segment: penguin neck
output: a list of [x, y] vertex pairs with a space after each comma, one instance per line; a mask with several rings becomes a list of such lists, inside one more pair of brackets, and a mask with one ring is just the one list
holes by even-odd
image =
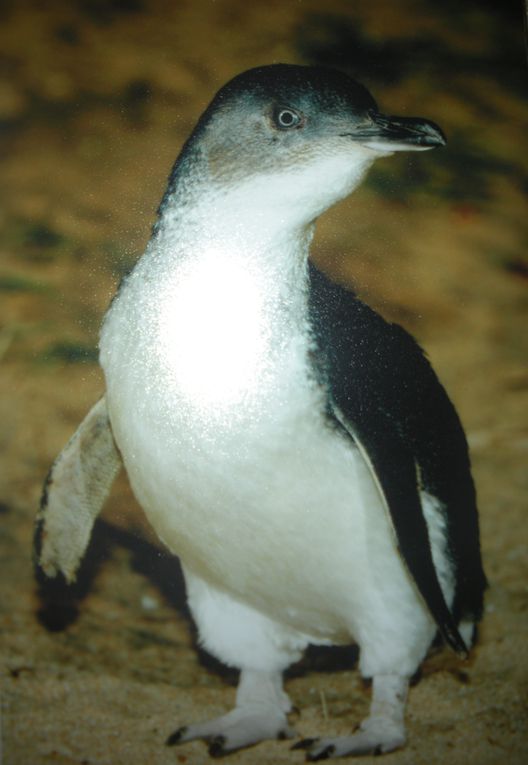
[[142, 329], [148, 324], [154, 335], [148, 334], [148, 348], [157, 347], [153, 379], [164, 380], [164, 397], [172, 390], [193, 413], [203, 412], [206, 421], [229, 410], [234, 422], [236, 405], [244, 400], [243, 415], [256, 422], [263, 413], [262, 398], [288, 395], [294, 379], [306, 378], [307, 336], [308, 257], [313, 225], [287, 226], [267, 211], [258, 211], [250, 199], [245, 206], [238, 190], [207, 189], [198, 194], [194, 188], [182, 184], [164, 200], [160, 219], [146, 253], [131, 277], [128, 303], [140, 318]]
[[283, 294], [285, 289], [292, 294], [302, 292], [306, 282], [309, 250], [314, 230], [314, 222], [299, 219], [262, 198], [261, 187], [246, 183], [224, 187], [217, 184], [205, 184], [183, 178], [165, 198], [149, 249], [155, 259], [163, 261], [166, 267], [178, 269], [185, 264], [206, 262], [227, 270], [237, 267], [258, 275], [266, 284], [266, 289], [271, 296], [274, 287]]

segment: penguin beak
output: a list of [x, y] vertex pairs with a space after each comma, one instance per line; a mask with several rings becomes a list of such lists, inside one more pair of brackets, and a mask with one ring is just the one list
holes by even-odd
[[399, 117], [383, 115], [374, 111], [368, 111], [368, 123], [361, 125], [349, 135], [356, 141], [367, 147], [384, 152], [392, 152], [402, 150], [426, 150], [446, 145], [446, 140], [440, 128], [433, 122], [422, 118], [410, 117]]

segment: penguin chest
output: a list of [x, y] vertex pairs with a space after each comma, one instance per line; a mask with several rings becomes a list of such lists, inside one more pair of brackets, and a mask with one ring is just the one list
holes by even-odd
[[134, 278], [111, 308], [101, 336], [101, 362], [105, 372], [112, 426], [138, 497], [150, 515], [156, 515], [160, 524], [167, 513], [177, 526], [189, 508], [181, 534], [198, 522], [215, 528], [215, 512], [225, 530], [231, 517], [240, 523], [239, 507], [248, 507], [247, 524], [252, 526], [271, 491], [277, 493], [278, 476], [302, 470], [304, 442], [313, 440], [313, 433], [322, 428], [323, 395], [312, 380], [307, 359], [310, 345], [302, 288], [289, 294], [265, 275], [232, 259], [219, 263], [210, 257], [201, 257], [156, 280]]
[[211, 256], [182, 266], [174, 279], [165, 285], [154, 327], [154, 344], [157, 349], [158, 363], [166, 383], [181, 400], [193, 409], [233, 409], [249, 396], [255, 397], [269, 361], [266, 357], [272, 350], [272, 323], [261, 278], [249, 268], [244, 268], [236, 261], [218, 262]]
[[[323, 637], [349, 634], [343, 616], [355, 612], [353, 600], [363, 596], [363, 590], [354, 586], [369, 570], [369, 537], [391, 544], [377, 493], [359, 453], [320, 420], [317, 405], [311, 412], [300, 407], [300, 399], [310, 402], [309, 394], [299, 389], [297, 401], [277, 400], [272, 407], [269, 397], [253, 408], [253, 417], [242, 417], [240, 411], [207, 417], [202, 407], [200, 417], [184, 406], [160, 416], [152, 411], [149, 427], [127, 421], [118, 414], [116, 432], [133, 489], [162, 542], [196, 575], [263, 611], [312, 635], [324, 628]], [[378, 522], [383, 527], [381, 536], [371, 531]], [[366, 512], [371, 514], [367, 525]]]
[[257, 283], [248, 280], [243, 296], [234, 295], [227, 305], [213, 294], [212, 282], [191, 272], [184, 290], [186, 273], [166, 294], [158, 286], [156, 310], [127, 294], [112, 307], [101, 338], [101, 360], [106, 375], [108, 404], [113, 430], [135, 493], [161, 540], [197, 575], [278, 618], [314, 635], [321, 623], [329, 635], [348, 634], [342, 616], [360, 610], [354, 600], [365, 597], [365, 588], [353, 586], [363, 581], [377, 555], [394, 560], [394, 577], [402, 574], [379, 495], [361, 455], [353, 445], [325, 422], [324, 394], [311, 377], [308, 361], [310, 340], [303, 313], [290, 303], [271, 302]]

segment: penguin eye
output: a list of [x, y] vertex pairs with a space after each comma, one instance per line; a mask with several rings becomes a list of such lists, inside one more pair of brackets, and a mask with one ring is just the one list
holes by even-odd
[[292, 109], [288, 108], [280, 108], [275, 111], [274, 120], [276, 127], [283, 129], [287, 129], [294, 128], [300, 125], [302, 121], [302, 118], [300, 114]]

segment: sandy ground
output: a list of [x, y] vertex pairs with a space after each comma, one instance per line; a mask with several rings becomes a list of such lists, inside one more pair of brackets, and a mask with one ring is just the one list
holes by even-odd
[[[103, 387], [96, 356], [98, 325], [117, 283], [144, 247], [168, 171], [187, 133], [217, 87], [246, 67], [276, 61], [338, 65], [364, 80], [387, 112], [425, 115], [441, 123], [450, 141], [445, 151], [383, 161], [353, 198], [329, 213], [319, 226], [314, 258], [339, 278], [354, 282], [365, 299], [415, 333], [429, 353], [461, 413], [468, 432], [480, 502], [484, 562], [490, 582], [479, 646], [465, 663], [444, 649], [429, 656], [408, 703], [409, 746], [385, 758], [394, 765], [527, 763], [527, 590], [528, 546], [525, 501], [528, 451], [526, 333], [528, 151], [526, 137], [525, 69], [520, 11], [514, 3], [429, 4], [423, 0], [357, 2], [189, 2], [127, 0], [119, 5], [97, 0], [50, 4], [12, 1], [0, 5], [0, 122], [2, 129], [0, 277], [0, 448], [2, 459], [0, 478], [2, 761], [5, 765], [131, 765], [208, 762], [205, 746], [199, 742], [169, 750], [162, 745], [166, 736], [183, 723], [225, 712], [233, 701], [235, 676], [195, 649], [177, 562], [164, 553], [145, 525], [123, 476], [118, 482], [96, 531], [80, 584], [72, 593], [36, 586], [31, 563], [32, 525], [47, 467]], [[295, 725], [302, 736], [348, 732], [366, 712], [370, 695], [354, 668], [354, 647], [337, 651], [313, 651], [291, 673], [287, 689], [301, 713]], [[283, 742], [270, 742], [232, 756], [233, 765], [301, 762], [303, 756]]]

